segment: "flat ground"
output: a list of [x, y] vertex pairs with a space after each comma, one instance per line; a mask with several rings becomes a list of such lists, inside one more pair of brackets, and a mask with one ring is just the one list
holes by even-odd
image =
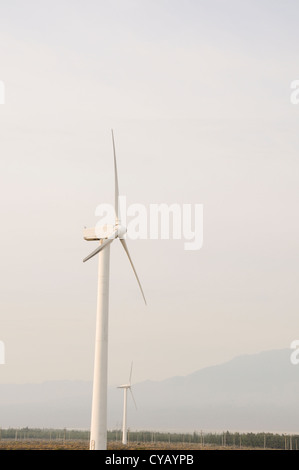
[[[0, 451], [3, 450], [88, 450], [90, 444], [86, 441], [72, 440], [61, 441], [57, 440], [12, 440], [4, 439], [0, 441]], [[179, 444], [169, 443], [133, 443], [126, 446], [123, 445], [119, 442], [108, 442], [108, 450], [185, 450], [241, 450], [238, 446], [233, 447], [201, 446], [200, 444], [184, 443]], [[242, 450], [249, 450], [243, 447]]]

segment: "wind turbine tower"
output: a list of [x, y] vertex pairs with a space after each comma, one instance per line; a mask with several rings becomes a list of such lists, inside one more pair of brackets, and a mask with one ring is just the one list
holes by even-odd
[[107, 450], [107, 403], [108, 349], [108, 324], [109, 302], [109, 282], [110, 260], [110, 245], [118, 237], [128, 257], [141, 291], [145, 304], [146, 302], [143, 290], [134, 266], [124, 237], [127, 231], [121, 224], [121, 220], [119, 208], [119, 191], [114, 136], [112, 130], [112, 136], [114, 164], [115, 202], [114, 200], [115, 218], [115, 224], [110, 226], [105, 226], [99, 235], [95, 228], [88, 228], [84, 229], [84, 239], [88, 241], [99, 241], [99, 246], [82, 261], [85, 262], [98, 254], [99, 255], [98, 276], [98, 292], [95, 343], [94, 374], [93, 381], [92, 409], [91, 418], [90, 450]]
[[117, 387], [124, 390], [123, 414], [123, 421], [122, 438], [122, 442], [125, 446], [127, 443], [127, 392], [129, 389], [136, 409], [137, 409], [137, 407], [132, 390], [131, 385], [132, 370], [133, 362], [131, 365], [131, 369], [128, 384], [124, 384]]

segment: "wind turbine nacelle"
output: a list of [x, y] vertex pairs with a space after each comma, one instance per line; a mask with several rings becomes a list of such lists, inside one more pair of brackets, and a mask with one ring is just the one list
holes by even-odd
[[131, 385], [129, 384], [125, 384], [123, 385], [117, 386], [117, 388], [125, 389], [126, 387], [126, 389], [131, 388]]
[[103, 225], [105, 226], [89, 228], [84, 228], [83, 236], [85, 240], [90, 241], [94, 241], [103, 239], [107, 238], [112, 235], [116, 228], [112, 225]]

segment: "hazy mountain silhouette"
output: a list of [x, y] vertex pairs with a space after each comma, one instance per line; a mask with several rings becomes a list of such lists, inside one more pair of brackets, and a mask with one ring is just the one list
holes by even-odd
[[[292, 365], [290, 361], [291, 349], [264, 351], [258, 354], [241, 356], [220, 365], [204, 368], [186, 376], [174, 377], [161, 381], [147, 381], [133, 385], [133, 391], [138, 407], [137, 412], [128, 395], [128, 424], [131, 429], [143, 429], [176, 431], [183, 430], [191, 432], [195, 430], [218, 431], [226, 430], [248, 431], [298, 432], [299, 428], [299, 366]], [[44, 427], [89, 428], [90, 422], [92, 387], [91, 382], [75, 381], [59, 381], [34, 384], [0, 385], [0, 427]], [[110, 428], [121, 427], [123, 399], [123, 391], [114, 387], [109, 389], [108, 418]]]

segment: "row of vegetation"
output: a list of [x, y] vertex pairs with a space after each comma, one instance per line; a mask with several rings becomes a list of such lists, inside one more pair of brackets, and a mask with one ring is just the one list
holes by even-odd
[[[128, 430], [128, 444], [147, 444], [163, 443], [172, 444], [188, 444], [197, 445], [198, 448], [207, 446], [216, 447], [252, 448], [299, 450], [299, 434], [289, 435], [284, 434], [262, 433], [240, 433], [236, 432], [212, 433], [197, 432], [189, 433], [175, 433], [144, 431], [136, 431]], [[9, 440], [25, 440], [70, 441], [78, 440], [89, 442], [89, 431], [83, 430], [53, 429], [34, 429], [28, 428], [18, 428], [0, 429], [0, 441]], [[108, 433], [108, 442], [121, 442], [122, 434], [121, 430], [110, 430]]]
[[[206, 446], [229, 447], [240, 448], [244, 447], [276, 449], [286, 449], [295, 450], [299, 449], [299, 435], [290, 435], [266, 433], [233, 433], [229, 432], [219, 433], [205, 433], [201, 432], [187, 433], [168, 433], [144, 431], [131, 431], [128, 435], [129, 442], [155, 442], [193, 444], [197, 444], [200, 446]], [[109, 436], [110, 440], [116, 440], [120, 439], [120, 430], [109, 431]]]

